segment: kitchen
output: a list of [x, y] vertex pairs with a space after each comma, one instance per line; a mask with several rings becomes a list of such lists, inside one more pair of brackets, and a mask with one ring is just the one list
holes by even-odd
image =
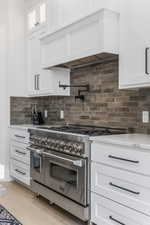
[[123, 1], [115, 0], [75, 0], [8, 0], [1, 3], [0, 41], [1, 47], [0, 63], [1, 81], [1, 102], [1, 123], [0, 178], [1, 182], [0, 203], [1, 207], [0, 223], [10, 225], [10, 220], [17, 225], [45, 225], [49, 224], [66, 225], [74, 225], [89, 224], [96, 225], [107, 224], [112, 225], [117, 224], [128, 225], [133, 224], [146, 225], [150, 224], [150, 204], [148, 196], [150, 192], [149, 151], [150, 147], [149, 104], [150, 89], [149, 80], [149, 37], [148, 28], [149, 14], [148, 9], [149, 4], [146, 0], [139, 2], [132, 0]]

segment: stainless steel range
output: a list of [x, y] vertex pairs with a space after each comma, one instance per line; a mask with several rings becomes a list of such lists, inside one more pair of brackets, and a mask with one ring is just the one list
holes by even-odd
[[89, 220], [89, 210], [90, 200], [89, 196], [90, 180], [90, 151], [91, 147], [90, 136], [108, 135], [125, 133], [125, 129], [117, 129], [101, 127], [84, 126], [72, 125], [67, 126], [59, 127], [42, 127], [35, 129], [30, 129], [30, 145], [29, 149], [31, 153], [31, 175], [32, 179], [31, 184], [32, 189], [34, 192], [42, 195], [51, 201], [60, 206], [74, 215], [85, 221]]

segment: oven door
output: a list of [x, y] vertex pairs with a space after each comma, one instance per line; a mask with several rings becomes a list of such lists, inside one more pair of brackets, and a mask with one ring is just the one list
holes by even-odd
[[37, 181], [41, 183], [45, 182], [44, 181], [44, 177], [43, 162], [42, 151], [39, 149], [35, 147], [30, 147], [28, 148], [30, 151], [31, 164], [30, 171], [32, 180]]
[[43, 152], [44, 157], [45, 177], [45, 185], [57, 192], [71, 199], [84, 206], [87, 206], [87, 160], [74, 157], [59, 153], [45, 152]]

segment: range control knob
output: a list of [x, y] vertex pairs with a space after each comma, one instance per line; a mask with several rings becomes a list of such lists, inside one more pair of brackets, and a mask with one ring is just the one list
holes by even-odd
[[66, 142], [62, 141], [59, 143], [60, 147], [59, 145], [60, 149], [58, 150], [63, 151], [64, 151], [65, 147], [65, 143]]
[[83, 150], [82, 145], [78, 144], [76, 144], [75, 149], [75, 151], [76, 153], [81, 155]]

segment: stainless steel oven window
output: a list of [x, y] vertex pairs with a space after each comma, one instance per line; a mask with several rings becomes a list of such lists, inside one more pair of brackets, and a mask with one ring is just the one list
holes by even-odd
[[53, 178], [66, 183], [77, 188], [78, 184], [78, 171], [74, 169], [68, 168], [55, 163], [49, 162], [49, 171], [50, 177], [54, 177]]

